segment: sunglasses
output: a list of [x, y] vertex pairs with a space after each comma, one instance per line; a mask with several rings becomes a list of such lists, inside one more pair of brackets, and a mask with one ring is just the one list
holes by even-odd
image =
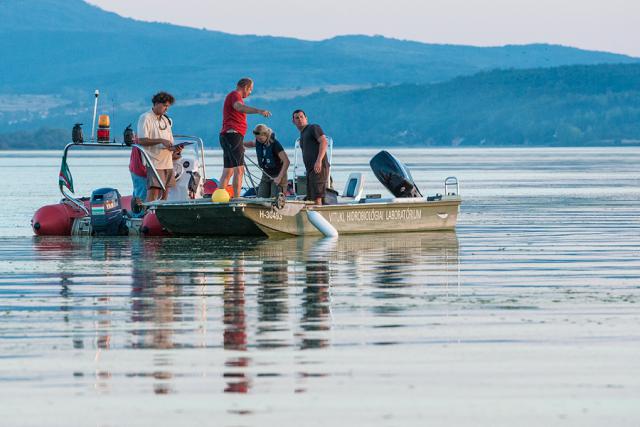
[[265, 134], [260, 132], [254, 131], [253, 130], [253, 134], [256, 136], [265, 135]]

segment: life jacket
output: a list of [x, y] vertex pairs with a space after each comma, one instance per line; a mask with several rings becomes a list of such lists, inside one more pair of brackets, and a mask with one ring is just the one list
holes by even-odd
[[273, 149], [276, 141], [272, 136], [271, 143], [267, 146], [256, 141], [256, 152], [258, 159], [258, 163], [261, 169], [267, 172], [274, 172], [278, 173], [281, 167], [281, 163], [278, 158]]

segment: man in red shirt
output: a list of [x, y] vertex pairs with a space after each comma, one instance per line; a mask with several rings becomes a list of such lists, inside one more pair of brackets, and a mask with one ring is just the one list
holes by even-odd
[[253, 81], [249, 78], [243, 78], [238, 81], [236, 89], [228, 94], [224, 101], [223, 112], [223, 122], [222, 129], [220, 133], [220, 144], [223, 150], [223, 160], [224, 164], [223, 171], [220, 181], [220, 188], [226, 188], [233, 174], [233, 185], [234, 197], [239, 197], [241, 193], [242, 183], [244, 172], [244, 150], [243, 141], [247, 128], [246, 114], [259, 114], [265, 117], [270, 117], [271, 113], [269, 111], [252, 107], [245, 105], [243, 100], [249, 96], [253, 89]]

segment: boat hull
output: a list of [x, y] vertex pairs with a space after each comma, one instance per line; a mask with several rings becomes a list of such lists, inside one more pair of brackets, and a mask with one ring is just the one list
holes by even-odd
[[278, 209], [265, 202], [234, 202], [226, 204], [207, 202], [174, 203], [160, 204], [156, 205], [156, 213], [162, 225], [174, 234], [191, 235], [226, 235], [282, 237], [286, 236], [321, 235], [321, 231], [312, 224], [306, 212], [312, 210], [318, 213], [341, 234], [438, 231], [455, 230], [460, 202], [459, 197], [452, 197], [444, 200], [428, 201], [421, 199], [395, 199], [388, 201], [315, 206], [299, 201], [288, 201], [282, 209]]
[[244, 207], [235, 204], [207, 202], [203, 203], [189, 203], [174, 203], [158, 204], [155, 209], [156, 216], [162, 225], [174, 235], [207, 235], [230, 236], [236, 235], [247, 236], [266, 236], [257, 225], [243, 214]]

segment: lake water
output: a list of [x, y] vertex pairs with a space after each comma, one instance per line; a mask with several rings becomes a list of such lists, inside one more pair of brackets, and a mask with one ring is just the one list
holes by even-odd
[[[640, 152], [639, 148], [533, 149], [400, 149], [391, 151], [409, 166], [423, 194], [441, 192], [444, 178], [452, 174], [460, 180], [463, 199], [457, 232], [342, 236], [336, 242], [319, 239], [241, 239], [33, 238], [28, 220], [40, 205], [58, 202], [57, 178], [60, 152], [1, 152], [0, 161], [4, 185], [0, 195], [0, 426], [55, 426], [222, 425], [226, 426], [589, 425], [640, 426]], [[70, 162], [79, 195], [105, 185], [130, 193], [126, 155], [106, 152], [100, 157], [75, 154]], [[349, 171], [365, 171], [367, 192], [384, 192], [368, 168], [368, 159], [378, 150], [335, 150], [333, 174], [339, 189]], [[208, 152], [208, 174], [220, 173], [220, 155]]]

